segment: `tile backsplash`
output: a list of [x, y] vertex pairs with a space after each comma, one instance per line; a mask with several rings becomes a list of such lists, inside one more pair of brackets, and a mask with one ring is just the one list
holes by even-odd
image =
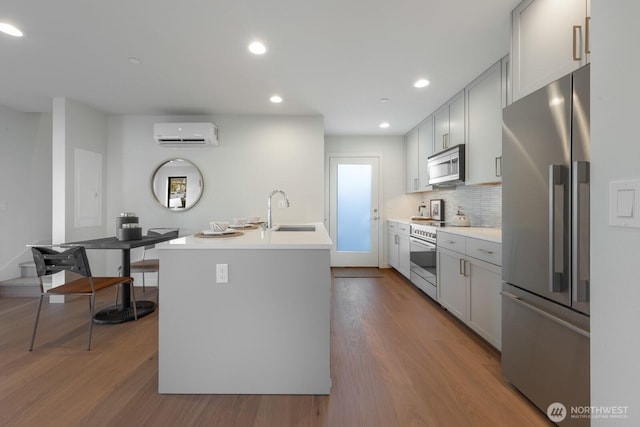
[[501, 185], [481, 185], [477, 186], [461, 186], [454, 189], [441, 189], [423, 193], [423, 200], [428, 207], [431, 199], [440, 199], [444, 200], [445, 222], [451, 222], [459, 209], [470, 219], [471, 226], [482, 227], [492, 227], [501, 228], [502, 196], [502, 189]]

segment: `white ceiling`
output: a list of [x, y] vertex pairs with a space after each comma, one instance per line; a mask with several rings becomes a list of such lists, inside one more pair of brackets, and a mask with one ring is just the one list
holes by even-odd
[[[402, 135], [509, 51], [510, 12], [521, 0], [116, 0], [100, 1], [78, 0], [3, 0], [0, 6], [0, 22], [11, 22], [24, 32], [23, 38], [13, 38], [0, 33], [0, 104], [24, 112], [51, 111], [52, 97], [69, 97], [110, 114], [258, 114], [323, 115], [327, 135]], [[246, 46], [255, 38], [267, 44], [268, 52], [260, 57], [249, 53]], [[411, 86], [420, 76], [429, 79], [432, 85], [420, 90]], [[272, 104], [268, 98], [276, 93], [285, 98], [282, 104]], [[140, 58], [141, 65], [130, 64], [128, 57]], [[387, 120], [392, 126], [385, 130], [377, 126]]]

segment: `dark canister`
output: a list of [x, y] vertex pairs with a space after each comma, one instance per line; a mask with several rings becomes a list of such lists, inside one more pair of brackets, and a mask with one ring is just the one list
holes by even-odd
[[116, 238], [121, 241], [133, 240], [137, 240], [142, 238], [142, 229], [139, 224], [139, 220], [136, 214], [132, 212], [122, 212], [116, 219]]
[[116, 234], [116, 238], [121, 241], [138, 240], [142, 238], [142, 229], [138, 223], [126, 223], [122, 225], [122, 228], [118, 229]]
[[132, 212], [122, 212], [116, 219], [116, 233], [121, 229], [123, 228], [123, 224], [135, 223], [139, 223], [139, 220], [136, 214]]

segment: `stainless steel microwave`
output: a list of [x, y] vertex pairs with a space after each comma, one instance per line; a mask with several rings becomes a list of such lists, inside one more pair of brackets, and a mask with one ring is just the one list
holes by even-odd
[[453, 185], [465, 181], [465, 145], [461, 144], [428, 157], [428, 173], [429, 179], [428, 183], [431, 185]]

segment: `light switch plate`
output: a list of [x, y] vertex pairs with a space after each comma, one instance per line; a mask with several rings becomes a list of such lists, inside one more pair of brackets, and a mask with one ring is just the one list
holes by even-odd
[[640, 228], [640, 180], [632, 180], [630, 181], [612, 181], [609, 185], [609, 225], [616, 226]]

